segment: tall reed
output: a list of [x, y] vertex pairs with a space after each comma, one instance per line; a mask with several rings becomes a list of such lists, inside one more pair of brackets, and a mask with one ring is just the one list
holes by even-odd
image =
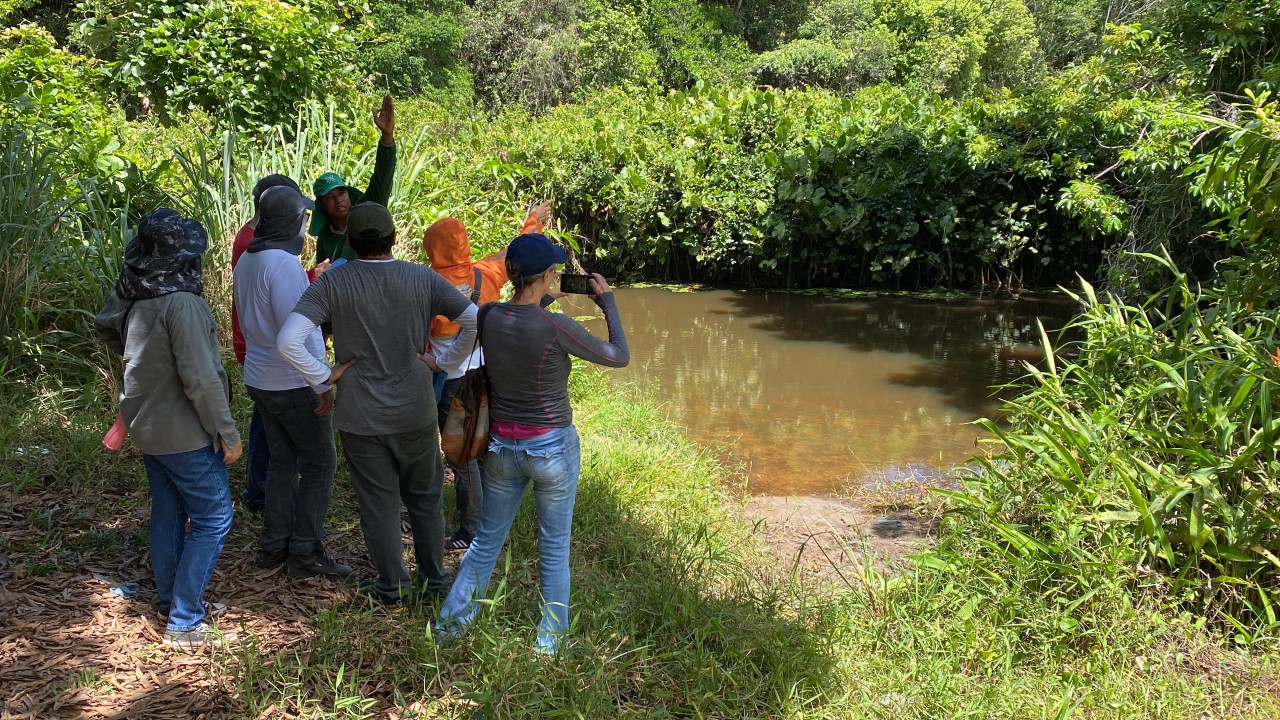
[[[1010, 566], [1027, 570], [1044, 591], [1074, 603], [1112, 581], [1134, 588], [1156, 588], [1162, 596], [1236, 629], [1244, 641], [1272, 637], [1280, 630], [1276, 608], [1280, 601], [1280, 411], [1280, 370], [1274, 355], [1280, 336], [1273, 315], [1255, 312], [1228, 295], [1200, 289], [1163, 254], [1145, 258], [1165, 268], [1172, 282], [1139, 306], [1099, 299], [1086, 282], [1077, 298], [1085, 309], [1075, 325], [1087, 335], [1073, 360], [1050, 362], [1045, 369], [1030, 368], [1031, 388], [1011, 402], [1011, 427], [981, 421], [1005, 449], [986, 460], [966, 492], [951, 495], [973, 521], [986, 563], [980, 573], [993, 578], [1007, 577]], [[974, 568], [971, 558], [952, 557], [960, 567]]]
[[118, 274], [125, 241], [129, 235], [128, 200], [90, 175], [70, 176], [55, 150], [24, 130], [13, 127], [0, 128], [0, 272], [0, 374], [18, 370], [49, 369], [56, 365], [95, 367], [98, 360], [91, 345], [91, 317]]

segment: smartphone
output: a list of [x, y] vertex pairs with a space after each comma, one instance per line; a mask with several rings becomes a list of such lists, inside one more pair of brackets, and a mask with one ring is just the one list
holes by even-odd
[[583, 274], [563, 273], [561, 277], [560, 291], [564, 293], [579, 294], [585, 294], [589, 295], [594, 293], [589, 283], [590, 276]]

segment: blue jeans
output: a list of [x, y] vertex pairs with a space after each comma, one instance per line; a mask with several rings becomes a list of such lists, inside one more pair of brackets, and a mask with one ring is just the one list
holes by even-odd
[[263, 420], [258, 404], [254, 402], [246, 450], [246, 485], [241, 497], [243, 503], [254, 509], [262, 509], [265, 505], [265, 496], [270, 460], [270, 451]]
[[[455, 497], [455, 524], [458, 530], [469, 538], [473, 538], [477, 535], [481, 508], [483, 504], [483, 469], [477, 459], [460, 466], [446, 459], [446, 463], [454, 475], [456, 488]], [[443, 429], [451, 402], [462, 383], [462, 377], [445, 381], [437, 395], [438, 426]]]
[[260, 543], [262, 550], [272, 553], [287, 549], [290, 555], [305, 557], [313, 552], [322, 538], [336, 469], [336, 453], [330, 416], [320, 417], [315, 414], [320, 397], [308, 387], [279, 391], [269, 391], [245, 386], [261, 413], [271, 454]]
[[440, 630], [455, 633], [473, 621], [498, 559], [522, 500], [526, 486], [532, 479], [538, 522], [539, 568], [542, 599], [542, 617], [538, 629], [537, 647], [544, 652], [558, 652], [569, 628], [570, 571], [568, 564], [573, 511], [580, 472], [580, 442], [575, 427], [567, 426], [527, 440], [514, 440], [493, 436], [485, 462], [484, 490], [485, 500], [481, 514], [478, 534], [461, 561], [455, 582], [441, 609]]
[[203, 596], [232, 523], [232, 507], [227, 470], [220, 451], [206, 447], [195, 451], [163, 455], [144, 455], [144, 464], [148, 475], [151, 499], [150, 552], [159, 601], [171, 606], [167, 630], [179, 632], [191, 630], [199, 626], [205, 615]]

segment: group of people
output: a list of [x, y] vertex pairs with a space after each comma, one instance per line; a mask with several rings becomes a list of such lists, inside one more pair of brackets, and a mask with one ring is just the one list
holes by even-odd
[[[461, 635], [474, 618], [527, 486], [532, 482], [536, 501], [543, 613], [535, 647], [542, 652], [558, 652], [569, 630], [569, 546], [581, 453], [568, 396], [571, 355], [614, 368], [628, 364], [629, 352], [611, 288], [600, 274], [590, 276], [591, 295], [607, 319], [608, 341], [596, 337], [567, 315], [548, 311], [567, 252], [541, 233], [550, 206], [538, 205], [505, 250], [474, 263], [463, 223], [447, 217], [427, 228], [422, 243], [431, 267], [395, 259], [396, 225], [387, 207], [395, 172], [394, 107], [389, 95], [373, 117], [381, 136], [371, 182], [362, 193], [331, 171], [314, 180], [311, 199], [286, 175], [267, 175], [253, 188], [254, 216], [232, 243], [234, 348], [254, 410], [250, 425], [248, 482], [241, 501], [263, 513], [256, 563], [264, 569], [283, 566], [288, 577], [349, 576], [353, 570], [324, 549], [324, 527], [337, 466], [334, 430], [340, 435], [368, 557], [377, 574], [358, 586], [368, 599], [392, 610], [419, 599], [444, 597], [436, 624], [439, 635]], [[122, 274], [96, 322], [99, 337], [125, 359], [119, 415], [144, 458], [151, 494], [150, 548], [158, 612], [167, 619], [164, 643], [191, 651], [213, 639], [204, 595], [233, 519], [227, 468], [242, 455], [242, 443], [230, 410], [232, 388], [222, 365], [216, 320], [202, 296], [202, 257], [209, 243], [203, 226], [163, 207], [143, 217], [126, 249]], [[449, 465], [457, 481], [457, 530], [446, 540], [442, 497], [444, 470], [437, 430], [466, 370], [484, 364], [490, 385], [490, 447], [480, 461]], [[416, 569], [412, 577], [404, 562], [400, 513], [403, 504], [412, 532]], [[444, 567], [445, 548], [466, 550], [452, 582]], [[316, 238], [316, 263], [306, 271], [300, 257], [308, 232]], [[507, 281], [514, 286], [510, 301], [497, 302]], [[327, 364], [326, 338], [332, 342], [334, 365]]]

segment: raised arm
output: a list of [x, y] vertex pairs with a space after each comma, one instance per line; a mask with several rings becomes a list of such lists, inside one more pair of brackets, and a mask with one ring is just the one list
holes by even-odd
[[569, 353], [594, 363], [610, 367], [625, 367], [629, 362], [630, 358], [628, 346], [613, 293], [609, 290], [594, 297], [603, 311], [607, 324], [609, 337], [608, 341], [597, 338], [579, 323], [566, 315], [551, 312], [549, 316], [557, 328], [560, 345]]
[[373, 115], [375, 125], [381, 133], [381, 138], [376, 151], [374, 168], [372, 177], [361, 201], [371, 201], [385, 206], [389, 205], [390, 196], [393, 185], [397, 159], [396, 149], [394, 141], [394, 104], [390, 95], [384, 95], [381, 107]]

